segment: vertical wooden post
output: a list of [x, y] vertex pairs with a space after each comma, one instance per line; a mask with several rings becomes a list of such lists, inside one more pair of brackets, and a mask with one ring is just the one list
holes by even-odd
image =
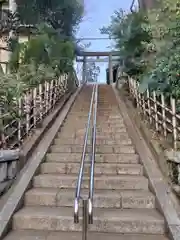
[[36, 127], [37, 119], [37, 106], [36, 102], [37, 96], [37, 88], [34, 88], [33, 91], [33, 121], [34, 127]]
[[133, 79], [131, 77], [130, 80], [130, 85], [129, 83], [130, 89], [130, 93], [134, 99], [135, 96], [134, 95], [134, 90], [135, 84]]
[[137, 88], [137, 84], [136, 80], [133, 80], [133, 93], [135, 100], [136, 98], [136, 94]]
[[50, 83], [50, 98], [49, 102], [50, 100], [49, 105], [49, 109], [50, 111], [53, 105], [52, 99], [53, 95], [53, 89], [54, 81], [53, 79]]
[[113, 65], [112, 58], [112, 54], [109, 54], [109, 76], [110, 86], [113, 82]]
[[175, 151], [177, 148], [177, 128], [176, 113], [176, 103], [174, 98], [171, 98], [171, 103], [172, 115], [172, 119], [173, 133], [174, 147]]
[[58, 83], [57, 80], [58, 82], [57, 78], [54, 83], [54, 98], [53, 105], [55, 106], [57, 99]]
[[43, 108], [42, 95], [42, 84], [39, 84], [39, 104], [40, 114], [39, 112], [40, 117], [40, 121], [42, 121], [43, 115]]
[[61, 91], [60, 97], [64, 94], [64, 90], [65, 80], [65, 76], [63, 75], [61, 76], [60, 87], [60, 93]]
[[134, 99], [134, 79], [131, 78], [131, 93]]
[[157, 132], [159, 129], [158, 119], [157, 106], [156, 92], [154, 90], [153, 93], [153, 97], [154, 103], [154, 107], [155, 121], [155, 128]]
[[132, 94], [131, 89], [131, 79], [132, 78], [128, 77], [128, 89], [130, 94]]
[[2, 147], [5, 148], [6, 146], [6, 142], [4, 132], [4, 123], [3, 119], [2, 106], [0, 106], [0, 129], [1, 139]]
[[163, 127], [163, 133], [165, 137], [167, 137], [167, 133], [166, 120], [166, 114], [165, 105], [165, 101], [163, 93], [161, 95], [161, 104], [162, 108], [161, 106], [162, 110], [162, 121], [163, 125], [162, 123]]
[[58, 99], [56, 100], [59, 100], [61, 96], [62, 92], [61, 94], [62, 87], [61, 89], [61, 83], [62, 79], [61, 81], [62, 77], [61, 75], [58, 80]]
[[18, 101], [18, 113], [19, 117], [18, 124], [18, 143], [20, 146], [21, 142], [21, 126], [22, 118], [21, 120], [22, 114], [22, 99], [21, 97]]
[[146, 110], [145, 97], [143, 93], [142, 96], [142, 106], [144, 117], [146, 117]]
[[135, 95], [137, 107], [139, 108], [138, 94], [138, 85], [136, 80], [135, 83]]
[[29, 93], [28, 91], [25, 95], [25, 102], [26, 116], [26, 134], [28, 135], [30, 127], [30, 105], [29, 101], [30, 103], [29, 98]]
[[63, 80], [63, 96], [65, 94], [67, 87], [67, 75], [65, 73]]
[[48, 107], [49, 103], [49, 84], [47, 81], [45, 84], [45, 102], [46, 102], [45, 106], [46, 110], [46, 115], [48, 113], [49, 105]]
[[141, 93], [138, 91], [139, 87], [139, 83], [137, 83], [137, 92], [138, 100], [137, 98], [138, 105], [141, 109], [142, 105], [141, 107], [142, 104], [141, 103]]
[[148, 107], [149, 121], [151, 125], [152, 123], [152, 119], [151, 112], [151, 108], [150, 95], [149, 89], [148, 88], [146, 92], [147, 96], [147, 103]]

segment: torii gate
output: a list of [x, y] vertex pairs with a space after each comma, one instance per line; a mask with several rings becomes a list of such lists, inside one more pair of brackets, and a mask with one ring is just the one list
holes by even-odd
[[[110, 83], [114, 82], [113, 81], [113, 61], [112, 57], [115, 56], [120, 56], [118, 51], [112, 51], [96, 52], [91, 52], [93, 51], [89, 52], [84, 51], [80, 53], [79, 53], [77, 58], [76, 61], [79, 62], [83, 62], [83, 79], [85, 82], [86, 76], [86, 69], [87, 57], [96, 57], [98, 58], [93, 61], [103, 62], [107, 60], [103, 59], [98, 59], [101, 57], [108, 57], [109, 67], [109, 75]], [[78, 57], [84, 57], [79, 59], [78, 58]], [[91, 60], [92, 62], [92, 59]]]

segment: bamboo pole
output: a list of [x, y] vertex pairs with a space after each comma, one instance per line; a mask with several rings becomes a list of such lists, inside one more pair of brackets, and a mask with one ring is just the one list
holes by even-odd
[[177, 147], [177, 128], [176, 113], [176, 103], [174, 98], [171, 98], [171, 103], [172, 115], [172, 119], [173, 133], [173, 142], [174, 148], [176, 151]]

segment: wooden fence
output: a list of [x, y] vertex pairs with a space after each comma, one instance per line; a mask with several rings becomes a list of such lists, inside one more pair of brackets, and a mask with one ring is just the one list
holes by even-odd
[[128, 78], [128, 82], [129, 90], [131, 95], [135, 100], [138, 108], [141, 109], [143, 115], [155, 129], [158, 132], [163, 134], [165, 138], [170, 134], [172, 136], [172, 140], [173, 148], [176, 150], [178, 146], [178, 142], [180, 137], [180, 114], [177, 113], [176, 104], [176, 102], [174, 98], [170, 97], [169, 101], [165, 100], [165, 98], [163, 94], [158, 95], [155, 91], [151, 92], [147, 89], [147, 90], [144, 94], [140, 93], [139, 88], [139, 83], [135, 80], [131, 78]]
[[73, 78], [75, 77], [70, 75], [71, 81], [69, 86], [68, 75], [65, 75], [57, 79], [50, 82], [46, 82], [30, 90], [23, 95], [14, 106], [14, 110], [15, 116], [7, 112], [4, 112], [4, 109], [0, 109], [0, 149], [11, 149], [20, 146], [27, 135], [41, 123], [45, 116], [54, 108], [56, 104], [61, 98], [65, 93], [69, 91], [73, 84], [75, 87], [76, 82]]

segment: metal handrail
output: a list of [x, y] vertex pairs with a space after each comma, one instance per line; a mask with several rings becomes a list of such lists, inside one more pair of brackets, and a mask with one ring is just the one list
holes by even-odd
[[93, 204], [94, 186], [94, 178], [95, 162], [96, 144], [96, 128], [97, 114], [97, 110], [98, 92], [98, 85], [96, 85], [95, 88], [94, 110], [92, 134], [92, 143], [91, 160], [90, 178], [89, 188], [89, 192], [88, 207], [88, 216], [89, 224], [92, 224], [93, 222]]
[[[88, 116], [88, 120], [84, 141], [83, 150], [81, 160], [80, 168], [78, 177], [76, 190], [74, 204], [74, 223], [79, 223], [79, 201], [81, 198], [83, 202], [83, 224], [82, 235], [82, 239], [85, 240], [87, 239], [87, 227], [88, 223], [91, 224], [93, 223], [93, 203], [94, 183], [94, 172], [96, 144], [96, 126], [97, 106], [98, 86], [96, 83], [93, 87], [89, 112]], [[90, 157], [91, 162], [90, 167], [90, 171], [89, 192], [89, 196], [87, 196], [87, 198], [82, 199], [81, 197], [81, 189], [84, 171], [86, 152], [88, 140], [88, 135], [91, 125], [90, 126], [91, 122], [92, 114], [93, 112], [93, 124], [92, 128], [91, 145], [92, 143], [91, 149], [91, 153]]]
[[74, 221], [75, 223], [79, 223], [79, 213], [78, 215], [79, 209], [79, 204], [81, 189], [83, 175], [84, 169], [84, 165], [86, 153], [88, 138], [88, 134], [90, 126], [91, 117], [92, 113], [92, 109], [94, 100], [95, 86], [93, 86], [93, 91], [92, 93], [90, 107], [88, 117], [88, 121], [87, 125], [86, 130], [84, 141], [83, 150], [81, 159], [81, 163], [78, 177], [76, 191], [75, 195], [74, 210]]

